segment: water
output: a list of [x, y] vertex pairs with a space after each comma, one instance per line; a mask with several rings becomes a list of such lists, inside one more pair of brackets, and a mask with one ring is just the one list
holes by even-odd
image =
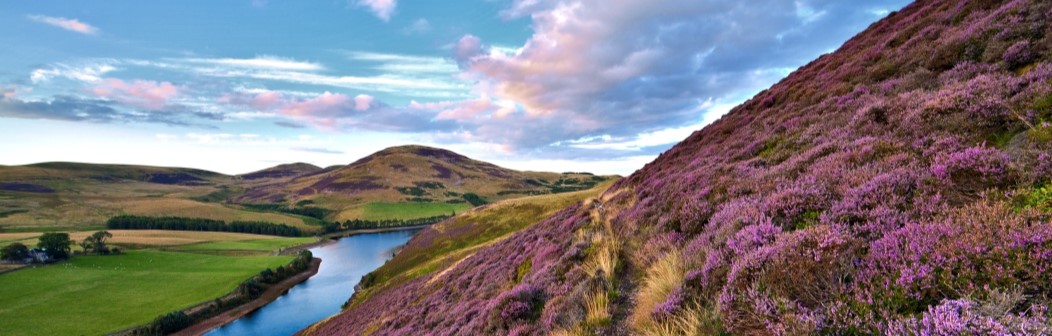
[[364, 234], [343, 238], [336, 243], [310, 250], [314, 256], [323, 259], [317, 274], [290, 289], [287, 293], [264, 307], [229, 324], [206, 333], [206, 336], [262, 335], [290, 335], [314, 323], [339, 312], [342, 306], [354, 291], [354, 287], [364, 275], [380, 266], [393, 255], [396, 249], [407, 242], [418, 230], [401, 231]]

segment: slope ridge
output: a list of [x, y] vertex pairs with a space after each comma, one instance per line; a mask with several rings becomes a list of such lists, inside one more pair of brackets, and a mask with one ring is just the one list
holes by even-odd
[[[558, 334], [562, 335], [855, 334], [1046, 334], [1052, 329], [1045, 313], [1052, 291], [1052, 193], [1052, 62], [1052, 5], [1044, 1], [933, 1], [918, 1], [876, 23], [831, 54], [820, 57], [690, 137], [616, 185], [591, 204], [571, 207], [459, 262], [434, 283], [422, 277], [380, 293], [309, 330], [313, 334]], [[523, 275], [518, 268], [528, 260], [531, 266]]]

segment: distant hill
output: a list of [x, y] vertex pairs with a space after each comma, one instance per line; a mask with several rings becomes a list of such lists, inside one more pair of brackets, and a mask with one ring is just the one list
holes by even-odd
[[342, 167], [333, 167], [304, 174], [282, 181], [250, 188], [235, 199], [239, 203], [305, 203], [337, 211], [333, 218], [342, 220], [360, 217], [370, 204], [404, 203], [409, 208], [437, 208], [447, 212], [456, 209], [464, 209], [486, 202], [516, 197], [573, 191], [591, 188], [608, 178], [584, 173], [557, 173], [516, 171], [473, 159], [448, 150], [423, 146], [411, 145], [387, 148]]
[[306, 174], [314, 173], [322, 170], [322, 168], [317, 166], [305, 163], [294, 163], [290, 164], [284, 164], [250, 173], [239, 175], [237, 176], [245, 180], [251, 180], [270, 179], [294, 177]]
[[0, 166], [0, 230], [35, 230], [45, 228], [83, 228], [100, 226], [110, 217], [121, 214], [192, 217], [229, 221], [262, 221], [293, 225], [309, 230], [317, 227], [321, 220], [380, 219], [413, 219], [461, 212], [486, 202], [538, 194], [558, 193], [590, 188], [606, 178], [579, 173], [553, 173], [521, 172], [470, 159], [448, 150], [419, 146], [404, 146], [385, 149], [350, 164], [324, 168], [304, 163], [284, 164], [245, 174], [233, 176], [198, 169], [142, 166], [53, 162], [19, 166]]

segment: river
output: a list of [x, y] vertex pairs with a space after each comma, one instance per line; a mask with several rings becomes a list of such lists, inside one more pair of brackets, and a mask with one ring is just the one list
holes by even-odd
[[364, 275], [376, 269], [393, 256], [394, 252], [408, 241], [419, 229], [389, 232], [361, 234], [343, 238], [335, 243], [311, 249], [314, 256], [322, 260], [318, 273], [307, 280], [293, 287], [284, 295], [256, 311], [229, 324], [206, 333], [207, 336], [261, 335], [290, 335], [314, 323], [337, 313], [354, 291], [354, 287]]

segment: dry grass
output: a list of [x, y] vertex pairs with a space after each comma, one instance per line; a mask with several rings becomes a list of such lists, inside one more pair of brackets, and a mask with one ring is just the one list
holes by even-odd
[[[0, 199], [0, 209], [27, 210], [27, 212], [13, 214], [0, 219], [0, 227], [11, 228], [29, 228], [102, 226], [109, 218], [121, 214], [152, 216], [171, 216], [201, 218], [228, 221], [261, 221], [289, 225], [307, 229], [316, 228], [307, 225], [300, 218], [283, 214], [242, 210], [215, 203], [205, 203], [179, 197], [188, 192], [184, 187], [163, 186], [156, 187], [143, 183], [119, 183], [112, 185], [79, 186], [78, 188], [91, 188], [91, 191], [64, 192], [60, 191], [54, 194], [30, 195]], [[141, 188], [134, 187], [138, 185], [146, 185]]]
[[649, 336], [696, 336], [715, 335], [720, 334], [722, 330], [718, 316], [715, 311], [703, 309], [697, 305], [692, 305], [667, 321], [651, 324], [645, 328], [638, 330], [638, 335]]
[[588, 336], [592, 334], [582, 327], [578, 326], [573, 329], [566, 330], [562, 329], [553, 331], [548, 335], [553, 336]]
[[650, 326], [653, 322], [651, 314], [655, 307], [664, 302], [670, 293], [682, 283], [684, 275], [681, 259], [678, 252], [673, 252], [665, 256], [647, 270], [643, 281], [636, 295], [636, 306], [630, 319], [630, 323], [638, 330], [643, 330]]
[[617, 239], [609, 236], [593, 235], [593, 245], [594, 251], [590, 255], [584, 266], [585, 272], [593, 277], [603, 277], [609, 280], [619, 267], [621, 243]]
[[611, 316], [609, 309], [609, 299], [607, 293], [602, 290], [592, 294], [585, 304], [586, 316], [585, 323], [588, 325], [602, 325], [610, 322]]

